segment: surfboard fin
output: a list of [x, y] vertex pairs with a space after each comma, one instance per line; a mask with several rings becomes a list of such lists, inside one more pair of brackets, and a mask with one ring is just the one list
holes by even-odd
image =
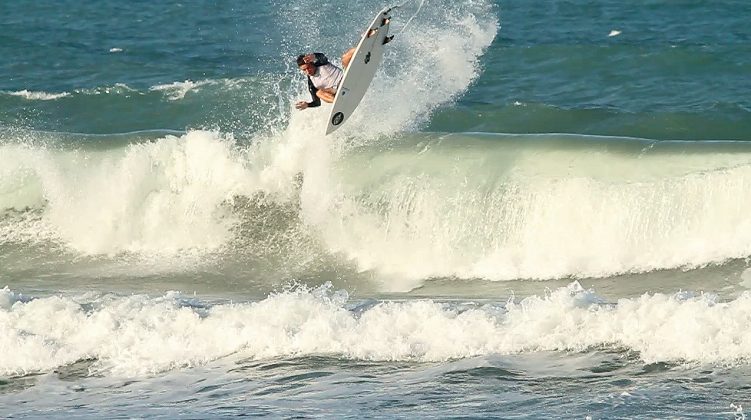
[[383, 45], [384, 45], [392, 41], [394, 37], [394, 35], [389, 36], [385, 37], [383, 41]]

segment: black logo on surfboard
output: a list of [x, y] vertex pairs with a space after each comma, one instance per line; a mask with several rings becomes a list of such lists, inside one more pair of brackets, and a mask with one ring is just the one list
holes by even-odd
[[335, 113], [331, 120], [332, 124], [336, 126], [342, 123], [344, 118], [344, 114], [342, 112], [338, 112], [336, 113]]
[[365, 64], [369, 63], [371, 57], [371, 53], [369, 52], [368, 52], [365, 57], [364, 60]]

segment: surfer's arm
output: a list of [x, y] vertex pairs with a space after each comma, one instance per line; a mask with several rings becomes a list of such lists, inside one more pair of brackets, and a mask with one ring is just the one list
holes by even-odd
[[314, 85], [308, 77], [308, 88], [310, 93], [313, 100], [311, 102], [307, 102], [301, 101], [296, 104], [296, 108], [302, 110], [307, 108], [318, 107], [321, 105], [321, 100], [316, 94], [318, 90]]
[[310, 78], [308, 78], [308, 88], [310, 93], [313, 100], [312, 101], [307, 103], [307, 107], [317, 107], [321, 105], [321, 102], [317, 94], [318, 89], [316, 88]]

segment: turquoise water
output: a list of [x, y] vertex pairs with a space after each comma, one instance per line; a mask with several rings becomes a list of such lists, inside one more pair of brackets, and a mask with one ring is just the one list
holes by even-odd
[[0, 364], [0, 416], [5, 417], [308, 417], [653, 417], [744, 418], [748, 405], [751, 225], [751, 3], [743, 1], [600, 2], [440, 1], [413, 2], [394, 12], [395, 39], [358, 112], [333, 136], [323, 137], [327, 108], [296, 112], [294, 102], [307, 97], [305, 82], [292, 61], [301, 51], [324, 51], [336, 62], [382, 5], [363, 2], [193, 2], [0, 2], [0, 148], [0, 284]]

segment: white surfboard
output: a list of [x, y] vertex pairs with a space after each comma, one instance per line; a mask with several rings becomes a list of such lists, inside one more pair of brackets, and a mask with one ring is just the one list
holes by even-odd
[[[382, 59], [384, 51], [384, 43], [388, 35], [391, 8], [386, 8], [377, 14], [370, 26], [365, 30], [362, 38], [358, 44], [350, 62], [344, 73], [343, 78], [338, 89], [328, 121], [326, 132], [327, 135], [334, 131], [349, 118], [364, 96], [375, 74]], [[369, 38], [367, 34], [372, 30], [376, 30]]]

